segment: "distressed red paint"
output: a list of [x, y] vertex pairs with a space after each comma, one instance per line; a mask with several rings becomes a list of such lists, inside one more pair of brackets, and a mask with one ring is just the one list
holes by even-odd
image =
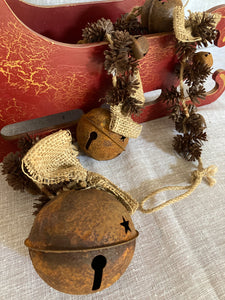
[[[103, 66], [104, 57], [103, 53], [107, 46], [105, 42], [83, 45], [74, 44], [81, 36], [81, 29], [86, 25], [87, 21], [94, 21], [101, 17], [109, 18], [115, 21], [121, 14], [129, 11], [135, 6], [141, 6], [146, 1], [140, 0], [106, 1], [93, 4], [88, 3], [51, 7], [39, 7], [27, 4], [18, 0], [0, 0], [0, 55], [1, 59], [0, 68], [0, 128], [9, 124], [79, 108], [86, 112], [100, 105], [99, 98], [104, 97], [105, 92], [111, 83], [111, 78], [106, 73]], [[174, 71], [176, 61], [175, 48], [175, 39], [173, 33], [161, 33], [146, 36], [149, 42], [150, 48], [148, 53], [140, 63], [140, 72], [145, 92], [166, 88], [175, 82]], [[162, 104], [156, 101], [156, 103], [147, 105], [137, 120], [141, 122], [157, 118], [166, 114], [165, 109], [161, 110]], [[203, 104], [210, 103], [216, 100], [224, 89], [223, 72], [217, 72], [213, 77], [220, 78], [218, 82], [223, 84], [216, 87]], [[223, 17], [217, 27], [219, 33], [217, 43], [220, 47], [224, 45], [224, 26], [225, 6], [223, 5], [211, 10], [221, 13]], [[12, 142], [7, 142], [0, 138], [0, 161], [6, 153], [16, 149]]]

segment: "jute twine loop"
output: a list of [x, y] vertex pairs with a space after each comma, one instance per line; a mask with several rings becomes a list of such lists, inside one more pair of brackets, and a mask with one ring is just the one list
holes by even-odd
[[[217, 167], [213, 165], [206, 168], [205, 169], [203, 168], [201, 159], [200, 158], [198, 169], [193, 172], [192, 172], [191, 176], [192, 184], [188, 186], [170, 186], [158, 189], [150, 194], [142, 200], [139, 206], [139, 210], [143, 212], [144, 213], [152, 213], [158, 211], [171, 204], [173, 204], [187, 197], [199, 186], [202, 181], [203, 178], [205, 178], [207, 182], [210, 186], [213, 186], [216, 182], [216, 180], [211, 176], [215, 175], [217, 171]], [[146, 209], [145, 207], [144, 209], [144, 203], [145, 205], [146, 201], [153, 197], [162, 192], [169, 191], [177, 191], [180, 190], [187, 190], [186, 192], [159, 205], [155, 207]]]

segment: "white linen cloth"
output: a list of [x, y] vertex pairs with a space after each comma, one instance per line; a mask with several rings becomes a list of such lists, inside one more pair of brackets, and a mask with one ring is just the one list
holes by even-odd
[[[1, 174], [0, 189], [0, 210], [1, 214], [0, 223], [0, 300], [92, 300], [159, 300], [188, 300], [205, 299], [210, 300], [225, 299], [225, 136], [224, 132], [225, 124], [225, 92], [218, 100], [209, 105], [200, 107], [199, 111], [206, 119], [208, 139], [203, 148], [202, 158], [205, 167], [214, 164], [218, 166], [218, 173], [216, 174], [217, 184], [211, 188], [203, 182], [191, 196], [156, 213], [145, 215], [137, 211], [132, 217], [136, 228], [140, 234], [137, 240], [135, 253], [132, 261], [125, 273], [116, 283], [107, 289], [95, 294], [86, 296], [73, 296], [61, 293], [48, 286], [39, 278], [32, 265], [27, 249], [23, 244], [29, 233], [34, 219], [32, 205], [35, 198], [26, 193], [15, 192], [5, 181]], [[194, 163], [186, 162], [175, 154], [171, 145], [174, 134], [173, 122], [167, 117], [144, 123], [140, 138], [130, 139], [126, 151], [116, 158], [110, 161], [100, 162], [81, 154], [80, 160], [84, 167], [92, 171], [98, 172], [129, 193], [139, 201], [154, 190], [167, 185], [187, 185], [192, 171], [196, 168]], [[225, 69], [225, 48], [209, 47], [214, 57], [214, 69]], [[208, 1], [190, 1], [187, 8], [193, 11], [208, 9], [225, 1]], [[42, 5], [47, 4], [76, 3], [75, 0], [66, 1], [26, 0], [28, 2]], [[152, 205], [165, 201], [173, 197], [174, 193], [160, 194]], [[213, 87], [213, 81], [209, 80], [207, 90]]]

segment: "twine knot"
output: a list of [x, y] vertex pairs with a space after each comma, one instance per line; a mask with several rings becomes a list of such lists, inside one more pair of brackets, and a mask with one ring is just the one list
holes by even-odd
[[212, 165], [204, 169], [203, 167], [202, 169], [202, 165], [200, 162], [198, 170], [195, 170], [191, 175], [191, 179], [192, 183], [200, 181], [204, 178], [209, 185], [211, 187], [215, 185], [216, 181], [213, 177], [217, 173], [218, 169], [215, 165]]

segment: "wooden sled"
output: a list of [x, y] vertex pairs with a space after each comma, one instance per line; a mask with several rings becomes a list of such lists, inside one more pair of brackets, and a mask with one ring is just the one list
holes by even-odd
[[[19, 0], [0, 0], [0, 129], [10, 124], [66, 112], [77, 109], [87, 112], [91, 109], [100, 105], [99, 99], [103, 97], [106, 91], [111, 85], [111, 77], [107, 75], [103, 67], [104, 57], [103, 53], [108, 45], [104, 42], [80, 45], [75, 43], [81, 38], [82, 30], [88, 22], [92, 22], [102, 17], [109, 18], [114, 22], [121, 14], [131, 11], [133, 7], [143, 5], [146, 0], [129, 0], [105, 1], [94, 3], [63, 5], [52, 7], [45, 7], [31, 5]], [[140, 72], [145, 93], [151, 91], [168, 88], [175, 82], [174, 68], [177, 60], [175, 52], [175, 38], [173, 33], [147, 34], [150, 47], [149, 52], [140, 63]], [[146, 104], [141, 115], [134, 119], [139, 122], [144, 122], [167, 115], [166, 107], [156, 99], [153, 103]], [[225, 70], [218, 70], [212, 75], [215, 82], [215, 88], [207, 94], [206, 100], [200, 102], [200, 106], [211, 103], [222, 94], [225, 88]], [[225, 4], [211, 9], [211, 12], [221, 13], [223, 17], [217, 26], [218, 32], [218, 37], [215, 44], [219, 47], [225, 46]], [[0, 161], [9, 151], [15, 151], [15, 143], [9, 142], [0, 137]]]

